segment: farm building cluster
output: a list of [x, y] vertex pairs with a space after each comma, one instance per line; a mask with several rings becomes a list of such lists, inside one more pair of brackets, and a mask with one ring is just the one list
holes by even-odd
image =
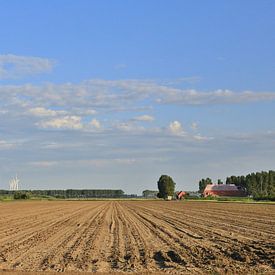
[[[166, 200], [170, 200], [175, 199], [180, 200], [184, 199], [188, 197], [189, 198], [210, 197], [208, 196], [217, 197], [242, 197], [247, 196], [247, 193], [245, 189], [240, 186], [236, 186], [235, 184], [208, 184], [205, 188], [202, 193], [189, 191], [178, 191], [174, 193], [174, 196], [167, 196]], [[144, 191], [143, 192], [143, 197], [149, 199], [153, 199], [158, 197], [158, 191], [146, 190]]]
[[205, 197], [212, 196], [222, 196], [241, 197], [246, 196], [246, 192], [241, 186], [237, 186], [233, 184], [208, 184], [205, 188], [203, 192], [203, 196]]

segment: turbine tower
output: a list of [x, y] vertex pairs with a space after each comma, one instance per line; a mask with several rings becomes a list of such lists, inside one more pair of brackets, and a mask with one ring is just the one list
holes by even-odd
[[12, 178], [9, 182], [9, 187], [10, 191], [18, 191], [19, 189], [19, 184], [20, 180], [18, 178], [16, 174], [15, 178]]

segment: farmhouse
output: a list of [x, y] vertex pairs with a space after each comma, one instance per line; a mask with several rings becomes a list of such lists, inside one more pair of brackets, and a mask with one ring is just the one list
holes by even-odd
[[246, 194], [245, 190], [242, 187], [234, 185], [235, 184], [208, 184], [205, 189], [203, 193], [204, 198], [205, 197], [210, 196], [237, 196], [235, 197], [245, 196]]
[[176, 198], [180, 200], [184, 198], [187, 194], [187, 193], [183, 191], [178, 191], [180, 192], [176, 192]]

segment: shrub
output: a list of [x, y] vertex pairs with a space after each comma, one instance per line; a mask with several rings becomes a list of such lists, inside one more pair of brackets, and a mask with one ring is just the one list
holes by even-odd
[[28, 193], [24, 192], [15, 192], [13, 196], [15, 200], [20, 200], [18, 199], [22, 200], [25, 200], [30, 198], [30, 195]]

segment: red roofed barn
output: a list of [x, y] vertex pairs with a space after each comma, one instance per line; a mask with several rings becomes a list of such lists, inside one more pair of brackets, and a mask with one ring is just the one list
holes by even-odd
[[205, 189], [203, 193], [204, 197], [211, 196], [234, 196], [238, 197], [245, 196], [246, 194], [245, 190], [242, 187], [234, 185], [235, 184], [208, 184]]

